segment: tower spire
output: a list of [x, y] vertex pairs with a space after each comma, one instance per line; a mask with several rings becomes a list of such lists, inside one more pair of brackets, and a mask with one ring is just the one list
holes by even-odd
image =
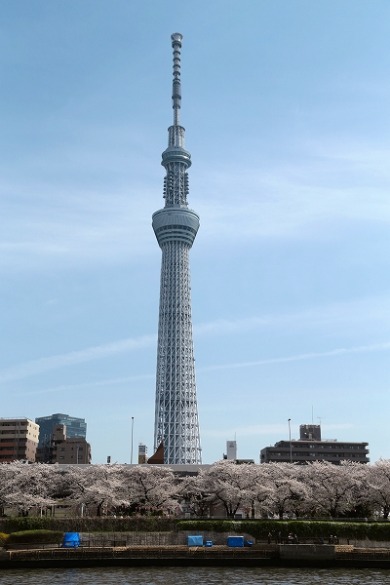
[[[166, 199], [166, 206], [177, 204], [187, 206], [188, 182], [188, 177], [186, 171], [191, 165], [191, 158], [190, 153], [185, 150], [185, 129], [180, 124], [181, 100], [181, 50], [183, 36], [179, 33], [175, 33], [171, 35], [173, 54], [173, 70], [172, 93], [173, 121], [173, 125], [168, 128], [168, 147], [162, 155], [162, 164], [167, 170], [167, 175], [164, 187], [164, 196]], [[181, 181], [180, 186], [176, 180], [175, 193], [171, 189], [174, 178], [171, 172], [173, 168], [170, 163], [178, 162], [182, 163], [180, 166]]]
[[181, 93], [181, 52], [182, 42], [183, 36], [179, 33], [175, 33], [171, 35], [173, 54], [173, 81], [172, 86], [173, 116], [173, 125], [177, 127], [180, 123]]
[[199, 216], [192, 210], [188, 208], [187, 197], [189, 191], [187, 170], [191, 165], [191, 157], [184, 147], [184, 129], [179, 122], [181, 103], [181, 83], [180, 78], [182, 35], [174, 32], [171, 36], [173, 52], [173, 86], [172, 90], [173, 112], [173, 125], [168, 128], [168, 147], [162, 154], [162, 164], [166, 170], [164, 181], [165, 207], [153, 213], [153, 229], [162, 252], [158, 338], [157, 355], [154, 446], [155, 450], [163, 443], [165, 464], [201, 464], [201, 452], [197, 405], [192, 328], [189, 253], [199, 228]]

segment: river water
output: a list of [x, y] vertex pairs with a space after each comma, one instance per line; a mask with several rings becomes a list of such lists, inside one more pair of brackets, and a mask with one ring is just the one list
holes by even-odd
[[117, 567], [110, 568], [28, 569], [17, 569], [0, 571], [0, 585], [7, 585], [184, 585], [375, 585], [389, 584], [390, 580], [390, 574], [387, 570], [357, 569], [295, 569], [273, 568], [200, 568], [189, 567], [169, 568], [133, 568]]

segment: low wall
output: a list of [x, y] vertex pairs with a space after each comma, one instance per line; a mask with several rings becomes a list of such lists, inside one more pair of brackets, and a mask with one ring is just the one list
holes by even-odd
[[[196, 531], [160, 532], [143, 532], [81, 532], [82, 537], [85, 545], [108, 546], [130, 546], [134, 545], [153, 546], [159, 546], [186, 545], [188, 535], [203, 535], [204, 540], [210, 540], [217, 545], [222, 545], [226, 544], [227, 537], [234, 534], [233, 532]], [[357, 548], [390, 548], [390, 541], [382, 541], [359, 540], [339, 538], [339, 544], [351, 545]], [[325, 540], [325, 544], [311, 543], [306, 540], [298, 544], [304, 544], [316, 546], [320, 549], [329, 544]], [[239, 533], [248, 541], [256, 542], [256, 539], [247, 533]], [[296, 546], [292, 544], [287, 544], [289, 548]]]
[[[189, 535], [202, 535], [205, 541], [210, 540], [216, 545], [225, 545], [228, 537], [233, 533], [226, 533], [207, 531], [181, 531], [177, 532], [92, 532], [80, 532], [83, 546], [164, 546], [187, 545], [187, 539]], [[252, 536], [246, 533], [241, 533], [245, 540], [254, 542], [255, 540]]]

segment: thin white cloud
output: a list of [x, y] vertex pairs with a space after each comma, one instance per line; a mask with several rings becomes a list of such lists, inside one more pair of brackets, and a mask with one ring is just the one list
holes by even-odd
[[332, 328], [348, 325], [361, 325], [369, 322], [371, 330], [374, 323], [378, 323], [382, 326], [390, 325], [390, 296], [376, 296], [364, 298], [329, 304], [325, 306], [316, 306], [292, 313], [279, 313], [263, 315], [252, 315], [248, 317], [233, 319], [220, 319], [206, 323], [202, 323], [194, 326], [195, 335], [220, 335], [269, 328], [275, 329], [280, 327], [284, 328], [288, 325], [302, 329], [323, 327]]
[[4, 370], [0, 373], [0, 381], [3, 382], [20, 379], [36, 375], [52, 370], [104, 358], [121, 353], [137, 350], [152, 346], [156, 343], [156, 335], [146, 335], [138, 338], [132, 338], [121, 340], [104, 345], [91, 347], [86, 349], [39, 359], [30, 361]]
[[[32, 361], [4, 370], [0, 374], [0, 382], [6, 382], [40, 374], [44, 372], [89, 361], [108, 357], [120, 353], [149, 347], [156, 342], [156, 336], [145, 336], [141, 338], [124, 340], [119, 342], [91, 348], [77, 352], [73, 352]], [[304, 361], [321, 358], [363, 353], [382, 352], [390, 350], [390, 341], [374, 344], [340, 348], [319, 352], [311, 352], [244, 362], [217, 364], [197, 369], [200, 372], [255, 367], [283, 363]], [[90, 384], [91, 386], [106, 385], [111, 384], [110, 380]], [[142, 375], [129, 378], [129, 380], [144, 378], [150, 375]], [[119, 383], [123, 380], [114, 379], [113, 383]], [[57, 391], [55, 389], [45, 391]]]
[[28, 270], [32, 267], [52, 266], [52, 261], [61, 262], [61, 265], [108, 261], [112, 263], [143, 254], [156, 249], [156, 244], [151, 226], [151, 218], [153, 207], [149, 202], [153, 197], [145, 187], [124, 191], [107, 194], [88, 190], [73, 189], [71, 193], [56, 187], [52, 193], [47, 185], [28, 185], [26, 196], [24, 185], [10, 188], [6, 185], [0, 185], [2, 196], [2, 212], [0, 220], [1, 233], [0, 242], [0, 266], [14, 269], [19, 268]]
[[[333, 330], [337, 327], [343, 327], [347, 322], [350, 326], [369, 322], [371, 330], [375, 321], [380, 322], [381, 326], [386, 325], [386, 315], [390, 316], [389, 300], [386, 298], [362, 299], [349, 303], [341, 303], [323, 307], [316, 307], [306, 311], [287, 314], [256, 316], [233, 320], [224, 319], [195, 326], [193, 331], [198, 335], [216, 335], [235, 334], [255, 329], [284, 327], [293, 325], [300, 329], [310, 327], [329, 327]], [[22, 379], [49, 371], [64, 367], [70, 367], [74, 365], [142, 349], [147, 349], [156, 345], [157, 336], [154, 334], [141, 336], [137, 338], [129, 338], [80, 350], [29, 361], [7, 369], [0, 371], [0, 382]], [[257, 360], [256, 361], [214, 365], [198, 370], [203, 371], [238, 368], [245, 368], [277, 363], [300, 361], [324, 357], [330, 357], [345, 354], [388, 351], [390, 344], [387, 342], [334, 349], [328, 351], [314, 352]]]
[[319, 229], [321, 225], [336, 221], [390, 223], [390, 207], [387, 203], [390, 179], [390, 150], [386, 148], [379, 149], [368, 145], [357, 147], [355, 143], [334, 144], [328, 141], [327, 145], [311, 142], [301, 146], [301, 159], [287, 162], [280, 160], [267, 161], [259, 166], [251, 166], [214, 170], [202, 178], [202, 183], [207, 184], [207, 199], [201, 199], [198, 211], [208, 219], [203, 228], [212, 239], [226, 235], [230, 240], [257, 237], [306, 238], [319, 238], [328, 236], [328, 229]]
[[343, 355], [390, 351], [390, 342], [385, 342], [376, 344], [357, 346], [353, 347], [337, 348], [332, 350], [319, 352], [311, 352], [300, 354], [258, 360], [245, 362], [230, 363], [217, 365], [212, 365], [198, 370], [200, 371], [227, 370], [232, 369], [255, 367], [259, 366], [283, 363], [304, 361], [321, 358], [342, 356]]
[[[390, 152], [388, 148], [377, 149], [368, 145], [321, 143], [301, 144], [302, 156], [300, 160], [273, 160], [259, 165], [223, 168], [194, 175], [194, 195], [189, 202], [201, 214], [203, 241], [227, 238], [229, 242], [251, 238], [315, 238], [328, 237], [329, 229], [324, 225], [334, 221], [390, 223], [388, 189], [390, 181]], [[103, 177], [100, 184], [95, 177], [83, 189], [76, 179], [69, 178], [65, 185], [57, 186], [54, 176], [45, 181], [28, 178], [27, 182], [4, 180], [0, 185], [2, 208], [0, 220], [0, 266], [27, 269], [33, 265], [50, 266], [50, 260], [75, 263], [114, 261], [154, 251], [156, 246], [151, 227], [151, 215], [162, 203], [162, 177], [148, 182], [142, 172], [132, 179], [127, 174], [118, 185], [108, 176]], [[146, 161], [140, 156], [139, 165], [144, 169]]]
[[77, 384], [66, 384], [28, 391], [18, 392], [18, 396], [27, 396], [47, 394], [78, 392], [84, 390], [102, 388], [111, 388], [114, 386], [120, 386], [127, 385], [133, 382], [143, 380], [155, 379], [155, 374], [141, 374], [139, 375], [129, 376], [118, 378], [113, 378], [96, 381]]

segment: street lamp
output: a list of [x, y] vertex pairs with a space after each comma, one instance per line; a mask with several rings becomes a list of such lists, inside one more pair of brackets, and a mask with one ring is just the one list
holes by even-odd
[[134, 430], [134, 417], [131, 417], [131, 451], [130, 464], [134, 463], [133, 462], [133, 448]]
[[290, 457], [290, 463], [292, 463], [292, 447], [291, 430], [291, 418], [288, 419], [289, 435], [289, 439]]

